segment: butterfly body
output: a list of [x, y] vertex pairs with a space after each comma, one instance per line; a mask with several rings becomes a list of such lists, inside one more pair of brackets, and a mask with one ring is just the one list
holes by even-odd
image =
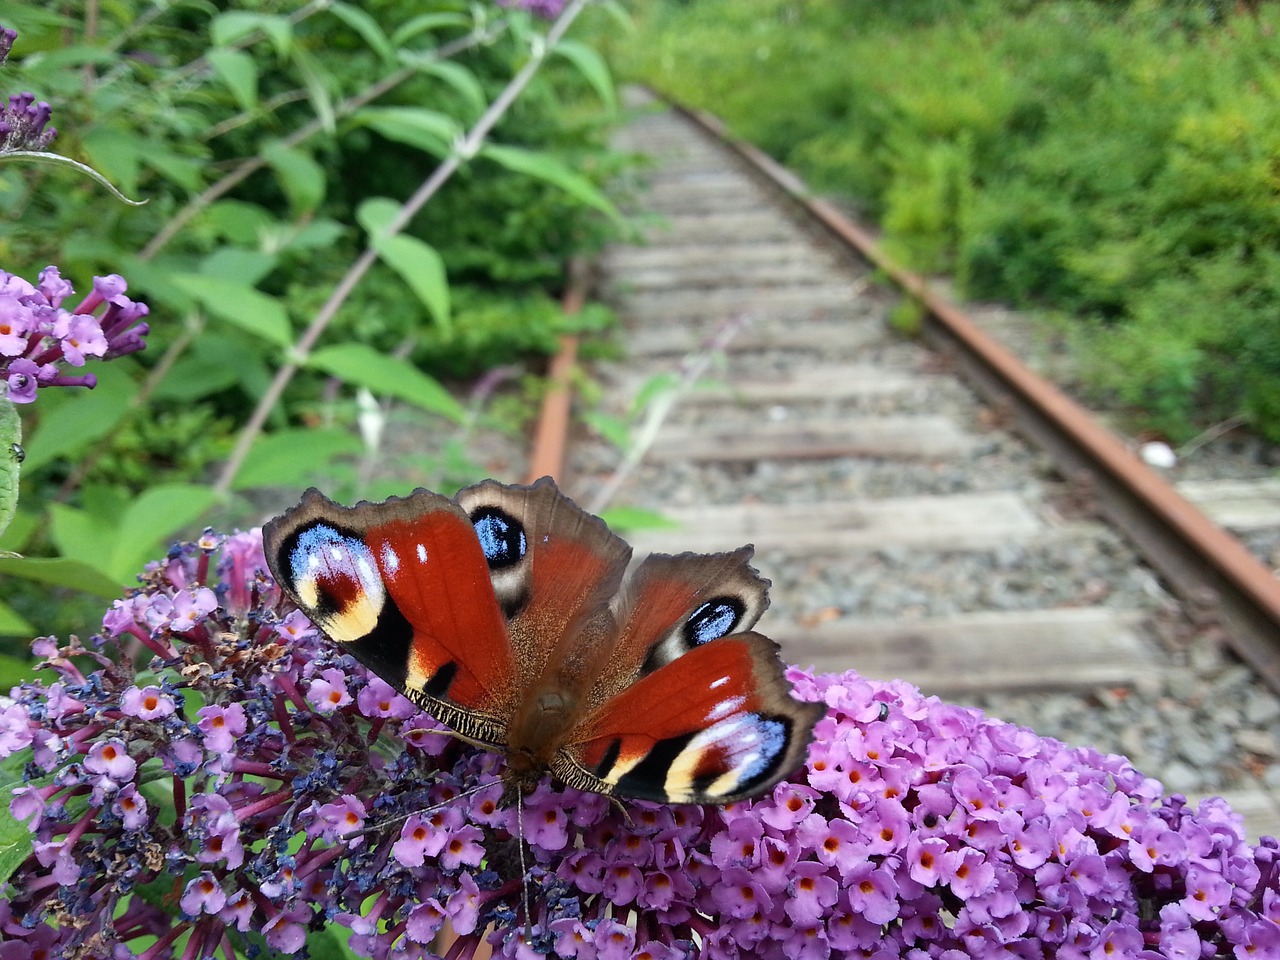
[[626, 578], [631, 549], [599, 519], [582, 511], [545, 478], [530, 486], [507, 486], [490, 481], [462, 490], [454, 500], [422, 489], [404, 498], [343, 508], [310, 489], [297, 507], [263, 526], [264, 548], [272, 574], [309, 617], [337, 643], [464, 739], [506, 755], [507, 798], [532, 790], [547, 772], [568, 786], [612, 796], [686, 803], [725, 803], [765, 791], [801, 763], [821, 708], [792, 699], [773, 642], [750, 630], [767, 604], [766, 583], [749, 567], [750, 547], [718, 555], [650, 555]]

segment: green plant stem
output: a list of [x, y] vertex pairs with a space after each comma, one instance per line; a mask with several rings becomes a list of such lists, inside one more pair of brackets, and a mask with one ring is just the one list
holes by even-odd
[[308, 94], [304, 88], [297, 88], [277, 95], [264, 102], [256, 110], [243, 112], [229, 118], [201, 132], [197, 138], [202, 142], [207, 142], [271, 114], [278, 108], [287, 104], [307, 100]]
[[[459, 143], [448, 158], [438, 167], [406, 202], [385, 229], [384, 236], [391, 236], [400, 232], [464, 162], [475, 155], [492, 129], [528, 85], [545, 59], [548, 51], [557, 44], [577, 16], [591, 0], [571, 0], [556, 19], [543, 42], [534, 44], [528, 60]], [[377, 260], [378, 256], [371, 244], [354, 262], [296, 344], [288, 361], [281, 366], [239, 436], [237, 443], [214, 488], [219, 495], [225, 495], [272, 411], [292, 378], [307, 359], [316, 342], [363, 277]]]
[[[266, 166], [267, 162], [263, 156], [257, 155], [244, 161], [233, 170], [208, 187], [179, 210], [144, 247], [139, 254], [139, 259], [146, 261], [151, 259], [165, 247], [188, 223], [214, 202], [252, 175]], [[398, 86], [417, 73], [417, 68], [405, 67], [394, 72], [360, 92], [344, 100], [335, 107], [335, 116], [346, 116]], [[494, 36], [492, 29], [474, 32], [440, 47], [435, 52], [435, 59], [448, 59], [473, 46], [489, 41]], [[287, 147], [297, 146], [324, 129], [324, 122], [319, 118], [313, 118], [281, 142]], [[498, 21], [493, 28], [505, 28], [506, 21]]]

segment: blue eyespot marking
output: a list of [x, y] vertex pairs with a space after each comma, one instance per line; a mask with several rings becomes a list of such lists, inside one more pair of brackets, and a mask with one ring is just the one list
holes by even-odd
[[473, 513], [471, 519], [485, 556], [491, 569], [498, 569], [516, 564], [526, 555], [527, 542], [523, 526], [511, 516], [493, 507], [484, 507]]
[[704, 603], [695, 610], [684, 625], [684, 638], [690, 648], [703, 644], [728, 634], [734, 629], [741, 617], [743, 610], [741, 602], [735, 598], [721, 597]]

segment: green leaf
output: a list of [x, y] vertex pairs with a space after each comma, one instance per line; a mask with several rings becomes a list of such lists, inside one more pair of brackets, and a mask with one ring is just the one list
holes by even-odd
[[263, 435], [255, 442], [243, 466], [234, 479], [234, 489], [239, 490], [271, 486], [298, 487], [313, 481], [318, 473], [324, 472], [327, 464], [336, 457], [344, 455], [358, 455], [363, 448], [359, 438], [348, 432], [335, 429], [290, 429]]
[[255, 285], [272, 272], [278, 264], [278, 257], [258, 250], [232, 246], [220, 246], [211, 253], [204, 257], [199, 266], [199, 275], [244, 285]]
[[91, 167], [100, 172], [108, 181], [116, 183], [125, 195], [137, 195], [141, 160], [138, 141], [136, 137], [121, 130], [106, 126], [95, 126], [82, 135], [82, 143]]
[[306, 250], [331, 247], [340, 240], [349, 228], [335, 220], [319, 218], [294, 226], [285, 236], [283, 242], [278, 249], [282, 251], [291, 250]]
[[606, 63], [597, 51], [577, 41], [571, 40], [562, 40], [552, 48], [552, 52], [561, 55], [574, 64], [583, 77], [593, 88], [610, 111], [616, 111], [618, 107], [616, 93], [612, 77]]
[[25, 444], [26, 457], [23, 462], [24, 471], [34, 471], [60, 457], [73, 455], [110, 433], [126, 414], [136, 393], [136, 387], [116, 362], [110, 365], [95, 367], [98, 385], [90, 391], [78, 388], [64, 396], [56, 406], [51, 405], [44, 411], [34, 432]]
[[628, 421], [614, 416], [597, 411], [585, 411], [582, 419], [603, 438], [618, 449], [627, 449], [630, 445], [630, 425]]
[[210, 487], [192, 484], [172, 483], [152, 486], [133, 500], [120, 518], [113, 535], [110, 568], [125, 583], [140, 571], [146, 562], [162, 557], [174, 538], [192, 526], [219, 497]]
[[308, 152], [273, 141], [262, 149], [263, 157], [274, 171], [281, 186], [288, 197], [295, 216], [305, 214], [314, 210], [324, 198], [326, 182], [325, 172]]
[[204, 161], [196, 158], [181, 155], [165, 149], [156, 142], [143, 142], [140, 154], [142, 162], [169, 180], [194, 193], [202, 187], [202, 172], [205, 168]]
[[509, 146], [487, 145], [481, 150], [482, 154], [510, 170], [551, 183], [583, 203], [601, 211], [620, 224], [624, 223], [622, 216], [612, 202], [593, 184], [583, 176], [571, 170], [557, 159], [547, 154]]
[[[9, 605], [0, 600], [0, 635], [7, 636], [33, 637], [37, 631], [31, 624]], [[16, 681], [8, 680], [5, 664], [14, 659], [0, 654], [0, 691], [7, 691]]]
[[112, 596], [118, 596], [123, 579], [117, 576], [111, 564], [111, 546], [115, 532], [115, 523], [104, 513], [72, 507], [65, 504], [54, 503], [49, 506], [50, 526], [49, 531], [52, 539], [62, 557], [79, 563], [94, 570], [103, 577], [110, 578], [114, 584]]
[[239, 340], [205, 330], [195, 341], [187, 352], [179, 358], [155, 390], [153, 396], [158, 399], [179, 400], [189, 403], [233, 387], [242, 382], [241, 376], [247, 365], [245, 345]]
[[[31, 658], [21, 658], [6, 654], [0, 654], [0, 690], [7, 694], [13, 686], [32, 679], [35, 675], [35, 664]], [[28, 626], [25, 630], [15, 635], [23, 636], [29, 638], [35, 636], [35, 631]]]
[[95, 567], [77, 560], [65, 558], [28, 558], [0, 557], [0, 576], [12, 576], [40, 583], [77, 590], [108, 600], [118, 598], [121, 592], [120, 583]]
[[211, 24], [211, 35], [214, 45], [221, 47], [231, 46], [259, 31], [272, 42], [278, 56], [282, 59], [288, 56], [292, 48], [293, 29], [288, 17], [243, 11], [230, 11], [216, 15]]
[[388, 139], [414, 147], [438, 157], [448, 155], [454, 142], [462, 135], [455, 119], [441, 112], [417, 107], [369, 107], [357, 111], [353, 116], [354, 120], [374, 130]]
[[22, 436], [21, 423], [15, 405], [6, 397], [0, 396], [0, 536], [6, 531], [17, 510], [19, 486], [19, 465], [25, 456], [21, 443]]
[[262, 234], [276, 223], [274, 216], [265, 207], [243, 201], [223, 199], [209, 206], [202, 215], [202, 220], [226, 240], [244, 246], [252, 246], [258, 242]]
[[678, 388], [680, 384], [680, 377], [672, 371], [664, 371], [653, 375], [646, 379], [637, 392], [630, 406], [631, 412], [636, 414], [645, 410], [656, 399]]
[[[7, 802], [0, 805], [0, 888], [4, 887], [10, 878], [31, 854], [33, 849], [32, 835], [27, 826], [13, 817]], [[13, 789], [24, 784], [23, 773], [26, 765], [32, 758], [32, 751], [28, 748], [17, 752], [5, 759], [0, 767], [0, 796], [11, 797]]]
[[349, 947], [348, 940], [352, 933], [350, 929], [334, 923], [322, 930], [310, 932], [306, 939], [306, 951], [310, 960], [358, 960], [358, 955]]
[[370, 236], [387, 231], [390, 224], [403, 209], [403, 205], [394, 200], [384, 197], [371, 197], [360, 204], [356, 212], [356, 219]]
[[35, 535], [43, 526], [43, 518], [41, 514], [19, 507], [0, 540], [0, 556], [7, 552], [16, 552], [21, 553], [31, 541]]
[[316, 352], [309, 358], [308, 365], [337, 377], [348, 384], [366, 387], [375, 394], [399, 398], [429, 412], [439, 414], [459, 422], [464, 419], [465, 410], [435, 379], [423, 373], [407, 361], [384, 354], [364, 344], [345, 344], [328, 347]]
[[336, 130], [336, 117], [331, 95], [325, 80], [326, 75], [322, 64], [303, 47], [297, 47], [293, 52], [293, 63], [301, 75], [308, 94], [308, 98], [324, 131], [331, 134]]
[[439, 12], [419, 15], [408, 20], [393, 32], [390, 43], [397, 48], [402, 46], [409, 40], [423, 33], [446, 27], [457, 27], [468, 29], [473, 25], [470, 17], [461, 13]]
[[287, 349], [292, 343], [292, 332], [287, 313], [278, 300], [249, 286], [195, 274], [183, 274], [172, 277], [174, 285], [199, 301], [211, 314]]
[[371, 243], [381, 259], [397, 272], [431, 313], [443, 333], [447, 336], [451, 333], [450, 294], [444, 261], [437, 251], [420, 239], [401, 234], [388, 237], [371, 236]]
[[618, 507], [601, 512], [601, 517], [612, 530], [619, 531], [630, 531], [654, 529], [668, 529], [677, 528], [681, 525], [658, 512], [632, 507]]
[[386, 64], [394, 64], [396, 57], [394, 49], [378, 22], [365, 11], [346, 3], [338, 2], [330, 6], [330, 11], [359, 34]]
[[[45, 163], [67, 167], [93, 179], [103, 186], [120, 201], [132, 206], [144, 206], [148, 200], [135, 200], [126, 196], [106, 177], [87, 165], [63, 155], [48, 151], [11, 151], [0, 155], [0, 160], [11, 161]], [[64, 246], [64, 253], [68, 249]]]
[[406, 64], [414, 67], [422, 73], [436, 77], [444, 82], [462, 96], [475, 115], [479, 116], [487, 107], [487, 100], [482, 86], [473, 72], [460, 64], [452, 61], [438, 59], [433, 56], [420, 56], [406, 55], [402, 57]]
[[386, 236], [384, 232], [388, 223], [401, 208], [384, 198], [373, 198], [363, 204], [357, 213], [357, 218], [368, 232], [371, 246], [376, 250], [380, 258], [401, 276], [431, 313], [440, 329], [447, 335], [451, 329], [450, 294], [443, 259], [435, 249], [420, 239], [402, 234]]
[[205, 56], [217, 75], [228, 88], [242, 110], [248, 112], [256, 111], [259, 104], [258, 90], [259, 74], [256, 60], [249, 54], [241, 50], [222, 48], [210, 50]]

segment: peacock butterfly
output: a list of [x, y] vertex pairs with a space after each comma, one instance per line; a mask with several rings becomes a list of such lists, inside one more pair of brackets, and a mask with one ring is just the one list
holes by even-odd
[[328, 636], [466, 741], [506, 754], [506, 800], [529, 792], [547, 771], [566, 785], [611, 796], [677, 803], [726, 803], [765, 792], [802, 762], [822, 707], [793, 699], [774, 642], [750, 630], [768, 604], [767, 584], [750, 565], [751, 546], [720, 554], [650, 555], [624, 580], [632, 549], [599, 518], [585, 513], [546, 477], [527, 487], [488, 481], [463, 489], [454, 500], [421, 488], [407, 497], [343, 508], [311, 488], [295, 507], [262, 528], [267, 562], [280, 585]]

